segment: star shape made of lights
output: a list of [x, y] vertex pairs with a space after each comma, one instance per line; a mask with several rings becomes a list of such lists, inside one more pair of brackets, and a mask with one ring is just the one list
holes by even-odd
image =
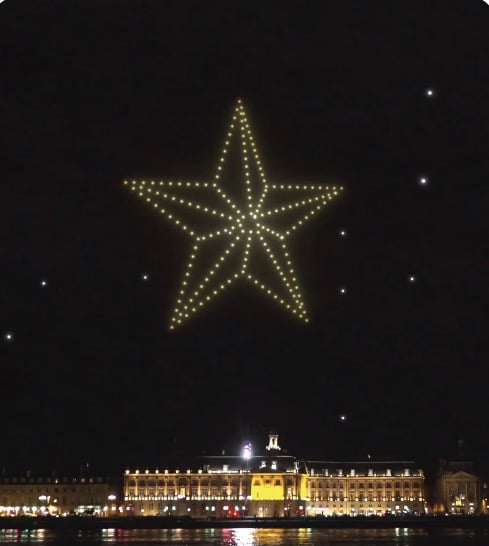
[[[307, 312], [287, 245], [288, 239], [341, 191], [343, 187], [319, 185], [270, 184], [266, 179], [242, 102], [237, 100], [215, 176], [212, 182], [150, 181], [125, 180], [124, 184], [157, 211], [171, 221], [190, 237], [193, 243], [170, 321], [170, 330], [180, 326], [230, 286], [240, 279], [250, 283], [302, 321], [309, 322]], [[241, 160], [241, 170], [237, 176], [242, 178], [242, 198], [234, 198], [223, 184], [231, 144], [236, 141], [236, 132], [240, 136], [239, 153]], [[282, 198], [282, 204], [266, 205], [271, 196]], [[271, 284], [268, 277], [272, 271], [277, 283]], [[231, 179], [231, 185], [236, 187], [236, 173]], [[203, 223], [198, 227], [196, 220], [198, 215]], [[196, 192], [202, 197], [188, 197]], [[203, 258], [204, 265], [197, 263]], [[264, 276], [262, 270], [269, 268]]]

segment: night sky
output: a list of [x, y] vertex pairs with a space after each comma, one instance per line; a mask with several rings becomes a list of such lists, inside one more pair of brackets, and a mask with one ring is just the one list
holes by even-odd
[[[81, 1], [41, 0], [34, 2], [7, 0], [0, 5], [0, 139], [1, 275], [0, 304], [1, 419], [0, 466], [8, 471], [92, 468], [119, 473], [127, 466], [156, 465], [164, 455], [234, 453], [249, 439], [259, 452], [272, 428], [280, 433], [279, 443], [293, 455], [329, 458], [414, 458], [429, 470], [439, 457], [455, 452], [460, 439], [467, 457], [489, 453], [487, 339], [488, 324], [489, 8], [483, 1], [322, 0], [307, 3], [92, 0]], [[341, 183], [346, 190], [291, 239], [291, 252], [312, 320], [304, 326], [249, 286], [231, 288], [175, 333], [167, 328], [192, 240], [121, 185], [125, 178], [212, 180], [237, 97], [244, 103], [268, 179], [275, 183]]]

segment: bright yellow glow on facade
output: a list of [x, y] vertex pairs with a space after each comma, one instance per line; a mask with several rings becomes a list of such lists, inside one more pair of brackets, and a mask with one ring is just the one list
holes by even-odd
[[299, 496], [302, 500], [308, 497], [308, 485], [307, 476], [301, 473], [300, 478]]
[[[304, 322], [308, 322], [309, 318], [287, 244], [288, 238], [315, 216], [323, 207], [343, 190], [341, 186], [278, 184], [272, 184], [267, 181], [242, 102], [238, 99], [213, 182], [149, 181], [124, 180], [124, 184], [150, 205], [192, 238], [193, 243], [170, 322], [170, 330], [180, 326], [239, 279], [254, 285], [261, 292], [281, 305], [284, 309]], [[224, 192], [221, 182], [222, 172], [227, 160], [229, 148], [233, 137], [240, 138], [242, 163], [242, 181], [245, 192], [244, 202], [238, 203]], [[211, 230], [199, 230], [181, 217], [173, 213], [174, 207], [184, 215], [190, 211], [217, 220], [220, 228]], [[266, 262], [276, 274], [276, 283], [265, 282], [252, 267], [252, 258], [258, 255], [262, 262]], [[208, 254], [208, 245], [217, 241], [221, 246], [215, 262], [201, 271], [197, 264], [198, 257]], [[188, 197], [190, 191], [211, 193], [217, 199], [218, 206], [213, 207]], [[280, 205], [267, 205], [268, 197], [281, 197], [285, 202]], [[274, 227], [273, 219], [286, 218], [287, 228]]]
[[251, 494], [252, 500], [284, 500], [285, 497], [284, 492], [284, 483], [285, 479], [282, 475], [277, 473], [278, 474], [266, 475], [256, 475], [251, 476], [252, 481]]

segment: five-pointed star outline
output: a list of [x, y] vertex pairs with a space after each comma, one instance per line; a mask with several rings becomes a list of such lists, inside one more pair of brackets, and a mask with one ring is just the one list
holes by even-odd
[[[282, 306], [292, 314], [305, 322], [309, 319], [286, 242], [291, 235], [342, 191], [343, 187], [319, 185], [284, 185], [270, 184], [266, 179], [242, 102], [238, 99], [229, 128], [213, 182], [124, 181], [127, 186], [192, 238], [193, 247], [185, 269], [170, 322], [171, 331], [181, 325], [239, 279], [245, 279]], [[220, 182], [231, 141], [238, 131], [241, 138], [241, 152], [243, 163], [243, 174], [246, 197], [245, 204], [237, 203], [226, 194]], [[272, 285], [258, 278], [250, 268], [250, 252], [256, 245], [271, 263], [280, 281], [284, 294], [279, 293]], [[222, 221], [222, 227], [213, 231], [199, 232], [165, 207], [165, 203], [185, 209], [189, 209]], [[197, 255], [205, 250], [205, 242], [222, 240], [222, 251], [213, 265], [198, 278], [194, 268]], [[222, 204], [222, 208], [214, 208], [189, 200], [185, 195], [192, 189], [214, 193]], [[298, 193], [302, 194], [302, 199], [291, 201], [284, 205], [267, 208], [266, 203], [267, 195], [275, 193]], [[271, 218], [292, 213], [301, 214], [284, 229], [272, 228], [267, 222]], [[223, 280], [218, 278], [224, 267], [237, 254], [236, 266]], [[259, 191], [253, 191], [251, 168], [252, 160], [254, 169], [258, 173]]]

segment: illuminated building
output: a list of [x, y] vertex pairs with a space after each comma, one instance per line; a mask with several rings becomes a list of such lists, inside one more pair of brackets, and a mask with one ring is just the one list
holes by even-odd
[[424, 485], [424, 473], [411, 461], [374, 461], [370, 459], [366, 461], [347, 462], [343, 461], [307, 461], [308, 478], [307, 483], [307, 515], [345, 515], [356, 516], [360, 515], [407, 514], [420, 514], [425, 512]]
[[119, 515], [120, 499], [120, 494], [115, 484], [106, 478], [98, 477], [79, 478], [73, 477], [33, 477], [29, 473], [25, 476], [13, 477], [0, 476], [0, 516], [27, 515], [49, 515], [84, 514], [108, 516], [113, 515]]
[[439, 474], [436, 482], [435, 493], [435, 506], [438, 511], [461, 515], [473, 514], [480, 511], [482, 507], [479, 490], [479, 480], [473, 471], [473, 463], [466, 461], [450, 461], [442, 460], [440, 466]]
[[268, 455], [260, 457], [253, 456], [246, 462], [240, 457], [224, 456], [201, 458], [201, 466], [193, 469], [168, 469], [149, 471], [126, 471], [124, 478], [124, 500], [126, 507], [126, 515], [171, 515], [213, 518], [254, 516], [259, 517], [275, 517], [287, 515], [296, 515], [301, 509], [306, 493], [306, 475], [295, 458], [283, 455]]
[[278, 444], [278, 435], [271, 433], [265, 455], [253, 455], [248, 443], [245, 447], [244, 457], [233, 456], [201, 457], [194, 460], [194, 466], [153, 470], [126, 470], [124, 478], [124, 498], [126, 515], [172, 515], [211, 518], [234, 517], [286, 517], [347, 515], [351, 516], [424, 513], [424, 474], [411, 462], [379, 462], [370, 460], [361, 462], [302, 460], [282, 453]]

